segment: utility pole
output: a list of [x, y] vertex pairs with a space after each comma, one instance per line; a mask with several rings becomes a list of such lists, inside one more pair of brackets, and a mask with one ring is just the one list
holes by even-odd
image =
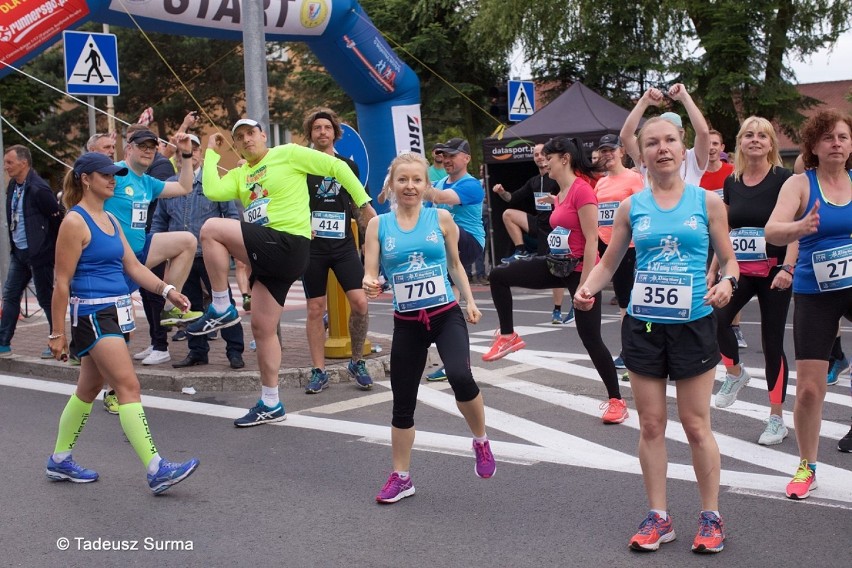
[[264, 132], [269, 133], [269, 113], [267, 68], [263, 3], [252, 0], [243, 0], [241, 4], [243, 19], [243, 37], [247, 117], [261, 122]]

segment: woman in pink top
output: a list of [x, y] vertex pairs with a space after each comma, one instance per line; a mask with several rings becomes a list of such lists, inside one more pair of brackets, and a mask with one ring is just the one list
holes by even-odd
[[[491, 348], [482, 358], [486, 361], [494, 361], [526, 346], [522, 338], [514, 331], [511, 288], [515, 286], [533, 289], [567, 287], [572, 294], [585, 280], [588, 274], [599, 259], [597, 248], [597, 200], [593, 189], [583, 176], [591, 177], [596, 168], [588, 160], [575, 140], [564, 137], [557, 137], [546, 144], [543, 150], [550, 168], [550, 177], [560, 185], [559, 194], [543, 196], [540, 201], [554, 204], [550, 220], [552, 231], [547, 237], [550, 255], [531, 257], [493, 268], [489, 277], [492, 297], [500, 323], [500, 329]], [[599, 292], [592, 310], [577, 314], [576, 325], [578, 334], [607, 390], [609, 400], [601, 405], [605, 410], [602, 419], [605, 423], [622, 423], [627, 417], [627, 408], [621, 397], [616, 370], [610, 353], [601, 336], [601, 305]]]

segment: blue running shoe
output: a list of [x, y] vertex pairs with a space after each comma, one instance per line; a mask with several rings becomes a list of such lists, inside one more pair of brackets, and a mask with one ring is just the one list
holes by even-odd
[[561, 310], [557, 309], [554, 309], [552, 313], [552, 319], [551, 323], [554, 325], [562, 325], [562, 317]]
[[315, 394], [319, 393], [328, 386], [329, 379], [327, 373], [315, 367], [311, 372], [311, 378], [305, 390], [306, 394]]
[[233, 424], [237, 427], [249, 427], [269, 423], [281, 422], [286, 419], [285, 410], [281, 402], [273, 408], [267, 407], [260, 399], [257, 404], [249, 410], [249, 412], [244, 416], [235, 420]]
[[173, 463], [161, 458], [158, 471], [154, 474], [148, 474], [147, 478], [150, 489], [157, 495], [162, 493], [191, 475], [199, 467], [199, 459], [193, 458], [183, 463]]
[[211, 304], [203, 316], [193, 322], [186, 327], [187, 334], [195, 336], [206, 335], [212, 332], [238, 324], [241, 319], [235, 307], [231, 304], [224, 313], [220, 314], [215, 310]]
[[367, 370], [365, 362], [362, 358], [357, 363], [350, 360], [347, 369], [351, 377], [355, 378], [358, 387], [364, 390], [369, 390], [373, 387], [373, 382]]
[[446, 370], [443, 366], [438, 369], [432, 373], [426, 375], [426, 380], [430, 382], [442, 381], [447, 380]]
[[848, 359], [845, 357], [839, 361], [835, 359], [827, 375], [827, 385], [831, 386], [837, 383], [840, 376], [849, 369], [850, 363]]
[[573, 305], [569, 308], [568, 314], [563, 317], [562, 322], [563, 324], [567, 325], [573, 323], [575, 320], [575, 313]]
[[626, 366], [624, 362], [621, 354], [619, 354], [619, 355], [614, 361], [614, 365], [617, 370], [622, 371], [626, 370]]
[[502, 264], [509, 264], [515, 261], [520, 260], [527, 259], [530, 257], [530, 253], [523, 251], [525, 252], [517, 252], [507, 257], [502, 258], [501, 261]]
[[78, 465], [70, 456], [61, 462], [55, 462], [52, 455], [47, 459], [46, 472], [47, 477], [53, 480], [60, 481], [70, 481], [76, 483], [88, 483], [97, 481], [100, 475], [93, 470], [84, 468]]

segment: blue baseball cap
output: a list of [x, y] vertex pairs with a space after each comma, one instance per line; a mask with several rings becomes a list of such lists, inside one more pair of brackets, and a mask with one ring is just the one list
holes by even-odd
[[96, 152], [88, 152], [79, 157], [75, 162], [73, 168], [75, 173], [78, 177], [84, 174], [90, 174], [94, 172], [123, 176], [128, 175], [128, 168], [117, 166], [107, 155]]
[[666, 112], [662, 114], [659, 117], [675, 125], [678, 128], [682, 130], [683, 126], [681, 117], [677, 114], [673, 112]]

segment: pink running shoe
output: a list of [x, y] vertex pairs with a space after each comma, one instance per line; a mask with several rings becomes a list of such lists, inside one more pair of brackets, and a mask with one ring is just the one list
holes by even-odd
[[625, 421], [628, 417], [628, 412], [626, 404], [623, 399], [612, 398], [601, 404], [600, 408], [606, 410], [602, 416], [603, 423], [608, 424], [619, 424]]
[[485, 362], [495, 361], [502, 358], [510, 353], [517, 351], [525, 347], [526, 345], [522, 338], [517, 333], [513, 333], [509, 336], [497, 335], [488, 352], [481, 357]]
[[485, 479], [492, 477], [496, 471], [496, 463], [493, 455], [491, 451], [488, 439], [481, 443], [474, 440], [472, 445], [476, 457], [475, 472], [478, 477]]
[[390, 504], [415, 494], [415, 491], [410, 474], [407, 478], [402, 479], [397, 472], [393, 472], [389, 477], [386, 483], [383, 487], [381, 491], [376, 497], [376, 502]]

